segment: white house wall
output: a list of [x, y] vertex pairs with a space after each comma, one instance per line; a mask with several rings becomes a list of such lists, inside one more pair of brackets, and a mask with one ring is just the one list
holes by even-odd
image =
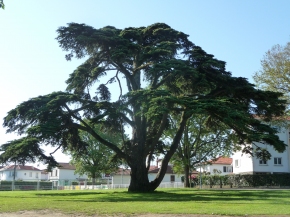
[[[16, 175], [15, 180], [32, 181], [37, 181], [41, 179], [41, 171], [37, 171], [21, 170], [16, 170]], [[11, 181], [14, 179], [13, 175], [14, 170], [9, 170], [7, 171], [1, 171], [0, 174], [1, 175], [0, 180]]]
[[48, 173], [44, 173], [46, 174], [41, 173], [41, 180], [45, 181], [49, 180], [49, 176]]
[[[260, 160], [254, 157], [253, 160], [253, 170], [256, 172], [280, 172], [284, 173], [289, 172], [289, 166], [288, 147], [287, 147], [285, 152], [281, 153], [276, 152], [273, 147], [269, 145], [261, 145], [261, 147], [265, 147], [271, 154], [272, 155], [270, 160], [268, 160], [266, 165], [261, 165], [259, 162]], [[282, 164], [280, 165], [274, 165], [274, 160], [275, 156], [276, 158], [278, 157], [282, 159]]]
[[249, 155], [248, 154], [244, 154], [240, 151], [237, 152], [232, 155], [233, 161], [233, 173], [238, 174], [243, 173], [247, 173], [249, 174], [253, 173], [253, 158]]
[[[165, 175], [161, 183], [164, 182], [171, 182], [171, 176], [174, 176], [175, 182], [181, 182], [181, 177], [185, 175], [179, 174], [180, 175], [176, 174], [165, 174]], [[148, 176], [149, 182], [154, 180], [155, 179], [157, 174], [155, 173], [149, 173]]]
[[[232, 169], [230, 168], [233, 166], [229, 165], [217, 164], [213, 164], [209, 166], [210, 168], [210, 173], [211, 175], [216, 174], [217, 174], [216, 171], [222, 172], [218, 174], [221, 175], [226, 175], [232, 173]], [[228, 167], [230, 171], [231, 172], [224, 172], [223, 168], [224, 166]]]
[[[201, 167], [201, 171], [199, 167], [197, 167], [197, 171], [200, 172], [200, 170], [203, 174], [203, 172], [207, 172], [208, 174], [208, 172], [212, 175], [217, 174], [216, 172], [217, 171], [218, 171], [221, 173], [217, 173], [220, 175], [226, 175], [232, 173], [232, 165], [220, 164], [206, 164], [208, 165], [204, 165]], [[229, 172], [224, 172], [223, 167], [225, 166], [231, 169], [230, 170]]]
[[[88, 178], [87, 175], [82, 175], [82, 176], [78, 174], [74, 174], [75, 170], [61, 169], [62, 170], [58, 169], [54, 169], [52, 172], [52, 175], [49, 176], [50, 180], [75, 180], [80, 178], [82, 179], [86, 179]], [[57, 170], [57, 176], [55, 176], [55, 170]]]
[[114, 175], [112, 179], [113, 179], [112, 182], [114, 184], [130, 184], [131, 177], [129, 176], [131, 175], [122, 175], [124, 176], [120, 175]]
[[[289, 141], [289, 130], [283, 129], [277, 135], [279, 136], [280, 140], [284, 141], [284, 143], [288, 145], [283, 153], [278, 153], [278, 152], [274, 150], [273, 146], [269, 145], [265, 145], [260, 143], [256, 143], [259, 147], [264, 148], [266, 148], [271, 154], [271, 159], [267, 161], [267, 165], [261, 165], [259, 161], [261, 160], [246, 154], [242, 154], [240, 151], [233, 154], [232, 159], [233, 157], [233, 172], [237, 174], [242, 173], [252, 173], [267, 172], [271, 173], [275, 172], [282, 173], [289, 173], [290, 171], [290, 163], [289, 158], [290, 160]], [[280, 165], [274, 165], [274, 158], [282, 158], [282, 164]], [[239, 166], [237, 168], [236, 165], [236, 160], [240, 161], [239, 162]], [[255, 146], [252, 147], [255, 148]]]

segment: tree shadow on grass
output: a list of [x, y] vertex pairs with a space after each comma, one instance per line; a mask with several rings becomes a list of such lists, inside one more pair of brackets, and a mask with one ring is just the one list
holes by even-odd
[[278, 203], [290, 203], [289, 191], [285, 192], [279, 191], [229, 191], [213, 190], [209, 191], [187, 190], [169, 190], [165, 192], [163, 191], [157, 191], [149, 193], [133, 193], [122, 191], [115, 191], [93, 192], [71, 192], [53, 193], [35, 194], [42, 197], [49, 196], [53, 196], [56, 200], [61, 201], [84, 202], [153, 202], [171, 201], [178, 202], [188, 201], [197, 202], [232, 202], [237, 201], [241, 202], [258, 201], [265, 201], [279, 199]]

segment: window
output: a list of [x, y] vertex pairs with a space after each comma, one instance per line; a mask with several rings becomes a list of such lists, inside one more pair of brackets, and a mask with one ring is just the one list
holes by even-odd
[[235, 167], [240, 167], [239, 160], [237, 160], [239, 159], [235, 160]]
[[223, 172], [232, 172], [232, 167], [230, 166], [223, 166]]
[[57, 169], [53, 169], [51, 172], [51, 176], [57, 176], [58, 174], [58, 173]]
[[267, 165], [267, 160], [259, 160], [259, 164], [262, 165]]
[[36, 178], [40, 178], [37, 176], [39, 175], [36, 171]]
[[29, 177], [32, 177], [32, 172], [29, 172]]
[[282, 165], [282, 158], [280, 157], [275, 157], [274, 160], [274, 165]]
[[170, 177], [170, 181], [173, 182], [175, 182], [175, 175], [171, 175]]
[[[14, 171], [10, 171], [9, 174], [10, 177], [14, 177]], [[17, 171], [15, 174], [15, 177], [17, 177]]]

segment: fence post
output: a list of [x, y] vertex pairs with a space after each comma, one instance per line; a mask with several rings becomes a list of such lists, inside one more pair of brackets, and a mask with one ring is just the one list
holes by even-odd
[[37, 182], [37, 190], [39, 190], [40, 184], [39, 179]]
[[15, 180], [12, 180], [11, 186], [11, 190], [14, 191], [14, 186], [15, 188], [14, 181]]

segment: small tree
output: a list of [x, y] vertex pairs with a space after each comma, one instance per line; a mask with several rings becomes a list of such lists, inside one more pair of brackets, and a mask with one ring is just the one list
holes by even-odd
[[286, 99], [289, 107], [290, 101], [290, 45], [290, 41], [284, 46], [280, 45], [276, 45], [266, 52], [261, 62], [261, 69], [254, 74], [253, 78], [258, 88], [265, 90], [273, 91], [283, 93], [283, 96], [281, 95], [282, 98]]
[[16, 166], [19, 164], [24, 165], [29, 162], [32, 163], [36, 163], [37, 161], [41, 161], [45, 163], [49, 163], [52, 167], [57, 165], [57, 163], [52, 156], [46, 156], [43, 151], [39, 146], [38, 144], [38, 140], [33, 138], [23, 138], [18, 140], [14, 140], [2, 145], [0, 148], [0, 152], [2, 152], [0, 155], [0, 163], [2, 164], [13, 163], [14, 165], [13, 179], [15, 182], [16, 172]]
[[[113, 151], [106, 146], [101, 143], [97, 140], [90, 134], [86, 132], [81, 132], [80, 135], [81, 139], [88, 144], [85, 152], [81, 153], [74, 151], [68, 151], [72, 158], [71, 164], [75, 165], [76, 169], [75, 173], [82, 174], [88, 174], [90, 178], [91, 178], [94, 186], [96, 178], [101, 177], [102, 174], [107, 173], [111, 173], [116, 171], [121, 163], [118, 159], [114, 159], [115, 155]], [[100, 126], [97, 126], [93, 129], [103, 138], [115, 144], [119, 144], [120, 147], [122, 142], [122, 138], [120, 135], [108, 132], [103, 132]]]
[[[218, 156], [229, 155], [235, 147], [237, 143], [237, 138], [235, 134], [232, 130], [228, 129], [223, 123], [214, 122], [208, 116], [202, 115], [197, 115], [199, 116], [194, 116], [189, 119], [185, 128], [183, 136], [177, 149], [171, 160], [174, 166], [174, 170], [179, 173], [185, 173], [184, 184], [185, 187], [190, 187], [190, 183], [191, 171], [200, 163]], [[170, 130], [167, 130], [167, 137], [164, 139], [170, 143], [173, 137], [173, 133], [176, 129], [178, 123], [176, 117], [170, 120], [172, 124]]]

